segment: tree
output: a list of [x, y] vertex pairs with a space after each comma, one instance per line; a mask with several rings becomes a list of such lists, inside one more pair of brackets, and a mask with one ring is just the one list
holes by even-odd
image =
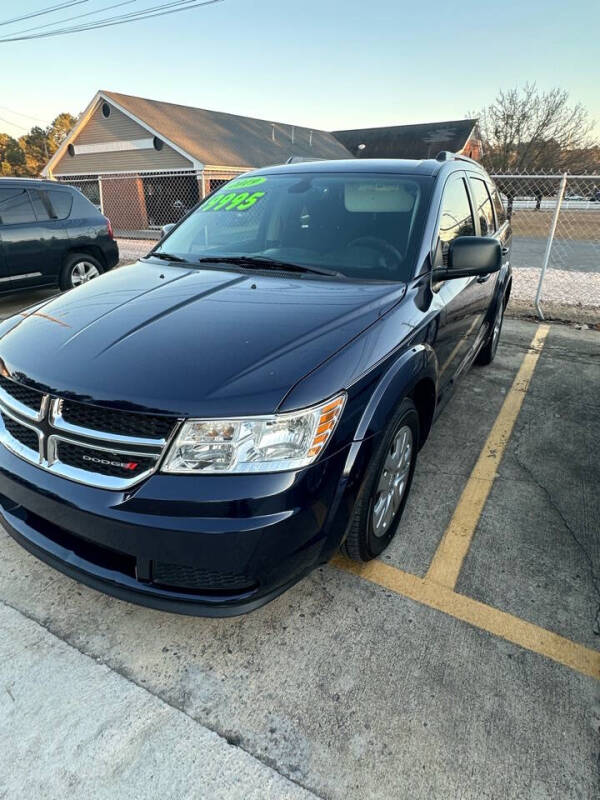
[[6, 176], [8, 175], [21, 174], [20, 170], [25, 166], [25, 154], [19, 142], [7, 134], [0, 133], [0, 175]]
[[47, 133], [48, 143], [50, 155], [54, 154], [58, 148], [66, 138], [77, 121], [74, 116], [67, 112], [62, 112], [55, 118], [49, 127]]
[[19, 142], [25, 154], [25, 170], [23, 174], [34, 176], [39, 174], [41, 170], [48, 161], [50, 156], [48, 144], [47, 130], [37, 126], [33, 126], [29, 133], [19, 138]]
[[545, 92], [538, 89], [535, 83], [528, 83], [522, 88], [517, 87], [506, 91], [500, 90], [493, 103], [479, 113], [479, 126], [483, 149], [482, 164], [491, 172], [534, 173], [583, 172], [598, 168], [597, 143], [591, 135], [594, 125], [586, 109], [580, 104], [570, 104], [567, 90], [555, 88]]
[[0, 134], [0, 175], [11, 175], [37, 176], [64, 140], [76, 122], [76, 118], [64, 111], [56, 117], [50, 125], [44, 128], [37, 126], [32, 127], [29, 132], [21, 137], [18, 141], [6, 134]]

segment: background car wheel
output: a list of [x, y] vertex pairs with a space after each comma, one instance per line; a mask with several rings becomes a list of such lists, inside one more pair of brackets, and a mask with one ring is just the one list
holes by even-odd
[[490, 364], [493, 360], [496, 354], [501, 333], [503, 321], [504, 309], [504, 300], [502, 297], [498, 303], [491, 329], [485, 343], [479, 352], [476, 359], [476, 364], [483, 366]]
[[352, 560], [365, 561], [373, 559], [385, 549], [395, 534], [407, 500], [415, 468], [420, 433], [418, 413], [411, 399], [406, 398], [401, 403], [385, 431], [381, 441], [370, 462], [354, 508], [354, 513], [342, 549]]
[[60, 275], [60, 288], [64, 291], [76, 287], [97, 277], [103, 272], [103, 268], [97, 259], [89, 255], [76, 253], [69, 256], [66, 260]]

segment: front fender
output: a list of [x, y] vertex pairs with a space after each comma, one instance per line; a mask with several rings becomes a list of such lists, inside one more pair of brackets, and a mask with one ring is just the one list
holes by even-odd
[[430, 344], [424, 342], [414, 345], [391, 363], [382, 375], [365, 408], [356, 431], [355, 440], [362, 440], [380, 432], [386, 425], [388, 420], [396, 407], [403, 398], [410, 395], [421, 380], [428, 380], [432, 382], [434, 389], [437, 389], [438, 377], [438, 362], [434, 351]]
[[329, 533], [324, 553], [324, 561], [334, 552], [345, 536], [353, 511], [357, 495], [362, 485], [367, 467], [380, 442], [389, 420], [402, 399], [410, 395], [424, 382], [430, 382], [434, 400], [437, 395], [438, 365], [434, 351], [429, 343], [419, 343], [402, 352], [378, 374], [376, 382], [369, 386], [369, 400], [362, 410], [344, 465], [336, 500], [330, 514]]
[[433, 348], [427, 343], [420, 343], [405, 351], [389, 365], [380, 377], [360, 418], [345, 464], [344, 475], [352, 485], [356, 486], [357, 482], [362, 482], [362, 476], [382, 433], [385, 429], [390, 418], [402, 399], [413, 394], [416, 387], [423, 381], [429, 381], [432, 385], [434, 399], [437, 395], [438, 375], [438, 363]]

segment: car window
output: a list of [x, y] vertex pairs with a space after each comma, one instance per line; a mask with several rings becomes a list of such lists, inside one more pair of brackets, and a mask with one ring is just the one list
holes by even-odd
[[472, 210], [465, 182], [462, 177], [455, 177], [450, 179], [446, 185], [442, 201], [442, 208], [439, 231], [439, 237], [442, 247], [443, 264], [447, 265], [448, 252], [450, 243], [459, 236], [474, 235], [475, 231]]
[[36, 220], [33, 208], [28, 193], [25, 189], [18, 187], [12, 188], [0, 188], [0, 224], [4, 225], [35, 222]]
[[497, 188], [494, 187], [491, 192], [493, 201], [494, 209], [496, 216], [497, 228], [500, 228], [506, 220], [506, 212], [501, 198]]
[[[195, 229], [196, 233], [191, 249], [200, 251], [205, 247], [212, 248], [213, 246], [218, 248], [231, 246], [234, 250], [246, 243], [254, 243], [258, 237], [261, 226], [265, 217], [266, 203], [257, 202], [242, 211], [231, 214], [219, 214], [207, 224], [203, 224]], [[211, 203], [216, 200], [215, 206], [220, 205], [219, 194], [215, 194], [205, 202], [210, 214]], [[225, 199], [234, 197], [232, 191], [224, 194]], [[208, 217], [204, 216], [203, 220], [208, 223]], [[262, 199], [261, 195], [258, 200]]]
[[481, 235], [484, 236], [492, 235], [495, 231], [495, 223], [491, 199], [485, 181], [470, 176], [470, 183], [474, 194], [475, 202], [476, 214], [479, 220]]
[[37, 190], [29, 190], [30, 199], [34, 209], [36, 217], [38, 221], [47, 221], [53, 218], [50, 212], [49, 207], [43, 196], [43, 193]]
[[59, 190], [49, 189], [46, 193], [54, 213], [54, 218], [60, 220], [66, 219], [70, 215], [73, 201], [72, 192]]
[[292, 172], [288, 173], [243, 176], [228, 183], [208, 198], [162, 242], [159, 248], [193, 262], [203, 259], [246, 255], [306, 266], [321, 267], [364, 280], [407, 280], [413, 275], [433, 181], [429, 178], [395, 174]]
[[69, 192], [64, 192], [59, 189], [47, 189], [46, 193], [54, 214], [54, 219], [66, 219], [71, 212], [71, 208], [73, 204], [73, 195]]

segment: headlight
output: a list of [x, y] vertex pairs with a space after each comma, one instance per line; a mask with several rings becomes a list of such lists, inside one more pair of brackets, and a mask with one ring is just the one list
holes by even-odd
[[273, 472], [300, 468], [311, 464], [327, 444], [336, 426], [344, 406], [346, 395], [344, 393], [320, 405], [304, 410], [261, 417], [236, 418], [219, 420], [214, 419], [186, 421], [168, 452], [162, 471], [173, 473], [228, 473]]

